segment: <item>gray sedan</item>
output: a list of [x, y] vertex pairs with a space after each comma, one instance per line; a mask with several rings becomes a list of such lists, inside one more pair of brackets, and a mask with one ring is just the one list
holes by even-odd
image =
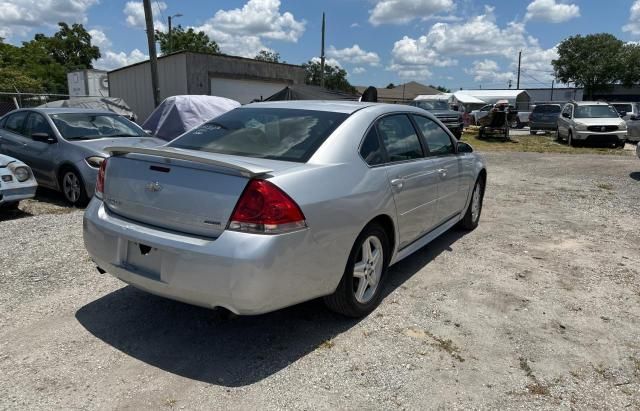
[[0, 153], [15, 157], [30, 166], [39, 185], [61, 191], [67, 201], [73, 205], [84, 206], [93, 194], [98, 169], [101, 163], [108, 155], [104, 148], [115, 144], [140, 147], [153, 147], [166, 142], [150, 137], [136, 124], [117, 114], [91, 110], [67, 108], [35, 108], [12, 111], [0, 119]]
[[486, 180], [485, 162], [467, 143], [458, 142], [442, 123], [424, 110], [410, 106], [366, 103], [295, 101], [251, 104], [231, 111], [158, 148], [111, 147], [112, 156], [101, 164], [95, 196], [84, 213], [84, 245], [102, 273], [107, 272], [136, 287], [158, 295], [206, 307], [224, 307], [238, 314], [260, 314], [322, 296], [329, 308], [348, 316], [363, 316], [373, 310], [382, 298], [382, 286], [388, 267], [415, 252], [455, 225], [469, 230], [478, 226]]

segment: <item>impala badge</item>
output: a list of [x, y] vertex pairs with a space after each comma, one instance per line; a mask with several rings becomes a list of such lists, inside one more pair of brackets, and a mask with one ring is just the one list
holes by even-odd
[[145, 190], [149, 192], [158, 192], [162, 190], [163, 188], [157, 181], [155, 182], [148, 183], [145, 187]]

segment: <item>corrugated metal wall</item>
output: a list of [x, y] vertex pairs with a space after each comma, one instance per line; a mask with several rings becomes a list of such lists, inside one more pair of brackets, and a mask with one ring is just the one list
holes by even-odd
[[[139, 124], [143, 122], [153, 110], [154, 106], [151, 79], [150, 63], [147, 61], [142, 63], [126, 67], [109, 73], [109, 90], [111, 96], [123, 98], [137, 115]], [[175, 54], [158, 59], [159, 85], [162, 99], [175, 95], [187, 94], [187, 86], [186, 61], [185, 54]]]

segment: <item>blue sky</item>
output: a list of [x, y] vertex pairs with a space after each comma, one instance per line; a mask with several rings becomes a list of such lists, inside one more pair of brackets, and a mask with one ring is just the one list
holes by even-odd
[[[165, 29], [167, 15], [184, 14], [173, 23], [202, 30], [219, 43], [224, 53], [251, 57], [261, 49], [276, 50], [288, 63], [301, 64], [319, 55], [321, 17], [323, 10], [327, 15], [327, 54], [330, 61], [346, 69], [352, 84], [382, 86], [411, 80], [456, 88], [501, 88], [514, 81], [518, 50], [523, 52], [521, 84], [527, 87], [547, 87], [553, 78], [549, 62], [556, 56], [554, 46], [569, 35], [608, 32], [625, 41], [640, 41], [640, 0], [515, 0], [505, 1], [437, 0], [169, 0], [153, 0], [154, 18], [161, 29]], [[113, 0], [0, 0], [0, 36], [15, 44], [33, 37], [36, 32], [53, 33], [57, 21], [80, 22], [90, 29], [104, 56], [95, 66], [110, 69], [145, 59], [147, 54], [141, 2]]]

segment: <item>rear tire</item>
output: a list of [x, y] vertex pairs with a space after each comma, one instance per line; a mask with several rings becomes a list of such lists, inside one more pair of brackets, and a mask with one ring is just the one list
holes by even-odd
[[383, 283], [389, 262], [390, 256], [389, 240], [385, 231], [380, 225], [374, 223], [367, 226], [358, 236], [350, 253], [344, 273], [340, 282], [334, 293], [324, 298], [324, 302], [330, 310], [343, 315], [356, 318], [365, 316], [374, 310], [380, 302], [382, 295]]
[[465, 214], [462, 220], [458, 223], [458, 227], [465, 230], [473, 230], [478, 226], [481, 213], [486, 182], [484, 177], [480, 176], [477, 180], [473, 189], [472, 196]]

